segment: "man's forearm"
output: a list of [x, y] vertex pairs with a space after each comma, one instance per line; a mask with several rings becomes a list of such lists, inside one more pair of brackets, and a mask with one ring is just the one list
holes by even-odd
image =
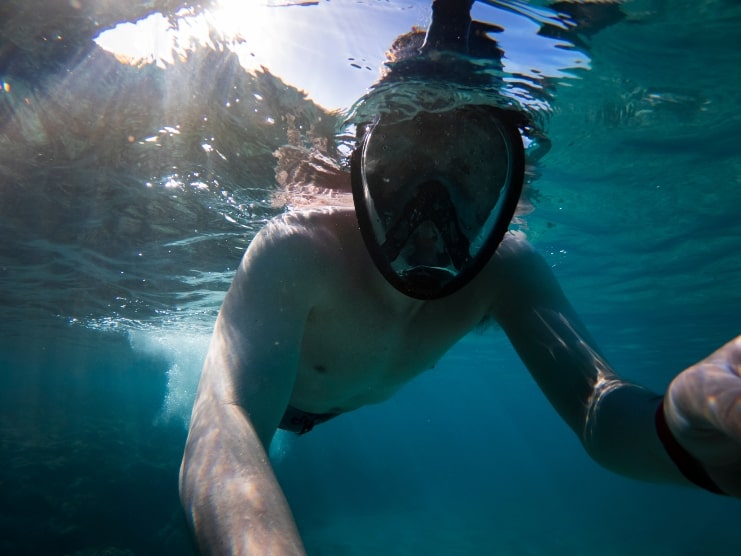
[[[553, 406], [577, 435], [592, 458], [602, 466], [623, 475], [643, 480], [667, 482], [686, 482], [666, 453], [656, 432], [655, 415], [662, 396], [621, 379], [604, 359], [575, 316], [567, 318], [560, 312], [544, 310], [524, 314], [505, 326], [514, 346]], [[513, 329], [513, 324], [522, 330]]]
[[543, 259], [529, 251], [522, 256], [507, 260], [512, 276], [500, 296], [506, 301], [497, 306], [497, 318], [524, 363], [557, 412], [578, 436], [591, 456], [603, 466], [624, 475], [646, 480], [685, 482], [663, 448], [656, 432], [655, 413], [661, 398], [656, 394], [621, 379], [613, 370], [566, 299]]
[[215, 554], [269, 556], [301, 556], [305, 553], [289, 507], [271, 468], [267, 454], [241, 408], [232, 404], [218, 408], [209, 408], [208, 415], [203, 411], [195, 411], [181, 468], [181, 499], [189, 521], [196, 535], [200, 549], [205, 554]]

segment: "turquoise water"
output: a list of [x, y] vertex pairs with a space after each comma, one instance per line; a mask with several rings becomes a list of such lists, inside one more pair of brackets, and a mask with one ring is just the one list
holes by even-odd
[[[427, 2], [333, 1], [252, 11], [241, 18], [255, 22], [240, 43], [224, 30], [157, 64], [126, 65], [92, 41], [103, 30], [162, 11], [194, 24], [201, 11], [179, 12], [178, 2], [126, 3], [105, 9], [84, 3], [5, 2], [0, 9], [0, 248], [0, 554], [140, 555], [193, 553], [177, 498], [177, 472], [197, 377], [219, 303], [246, 244], [267, 219], [286, 208], [274, 200], [274, 150], [292, 140], [301, 146], [333, 134], [339, 115], [376, 79], [385, 47], [397, 34], [427, 23]], [[644, 0], [625, 4], [626, 19], [593, 36], [582, 50], [559, 48], [535, 32], [549, 13], [476, 6], [477, 17], [501, 23], [507, 66], [527, 88], [526, 103], [542, 114], [553, 147], [539, 163], [529, 194], [536, 210], [527, 218], [527, 234], [549, 263], [611, 362], [624, 375], [661, 391], [676, 373], [741, 332], [741, 219], [739, 215], [741, 163], [738, 79], [741, 13], [735, 1], [665, 2]], [[596, 467], [544, 399], [502, 334], [494, 330], [465, 338], [430, 372], [403, 389], [395, 399], [327, 423], [301, 439], [278, 435], [273, 450], [275, 465], [310, 554], [319, 556], [392, 555], [735, 555], [741, 552], [740, 503], [689, 489], [629, 481]]]

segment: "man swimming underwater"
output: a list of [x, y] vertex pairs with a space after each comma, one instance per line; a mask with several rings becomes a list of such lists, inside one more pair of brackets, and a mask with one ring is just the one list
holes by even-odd
[[[507, 232], [524, 180], [523, 134], [530, 122], [508, 103], [469, 95], [431, 96], [413, 106], [415, 82], [448, 83], [442, 90], [477, 86], [477, 72], [462, 71], [459, 54], [468, 50], [471, 2], [434, 0], [432, 22], [423, 46], [401, 67], [404, 78], [386, 80], [358, 113], [357, 142], [349, 173], [355, 208], [292, 212], [272, 220], [250, 243], [221, 308], [197, 393], [181, 470], [181, 499], [203, 553], [271, 556], [305, 554], [293, 517], [269, 462], [268, 447], [277, 427], [302, 434], [330, 418], [389, 398], [405, 383], [433, 366], [455, 342], [489, 318], [499, 323], [543, 392], [597, 463], [623, 475], [646, 480], [693, 484], [714, 492], [741, 497], [741, 336], [678, 375], [663, 397], [624, 380], [613, 371], [567, 301], [547, 264], [522, 237]], [[445, 67], [446, 58], [456, 59], [454, 71]]]

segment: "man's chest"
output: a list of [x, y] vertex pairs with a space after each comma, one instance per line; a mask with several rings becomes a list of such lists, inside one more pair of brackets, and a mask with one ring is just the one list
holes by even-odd
[[357, 303], [343, 308], [316, 309], [309, 315], [305, 327], [298, 372], [292, 400], [304, 409], [317, 411], [346, 410], [387, 399], [401, 386], [419, 374], [433, 367], [451, 346], [477, 324], [481, 316], [468, 312], [446, 310], [442, 307], [426, 307], [413, 313], [400, 314]]

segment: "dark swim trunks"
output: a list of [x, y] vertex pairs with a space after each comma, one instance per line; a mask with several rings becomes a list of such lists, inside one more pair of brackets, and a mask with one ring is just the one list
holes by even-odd
[[663, 397], [655, 416], [656, 429], [660, 440], [666, 451], [683, 476], [696, 485], [715, 494], [726, 495], [715, 483], [708, 474], [703, 465], [681, 446], [670, 430], [666, 422], [663, 409], [664, 402]]
[[339, 413], [328, 413], [318, 414], [306, 412], [295, 408], [291, 406], [288, 406], [280, 423], [278, 428], [301, 435], [309, 432], [317, 425], [325, 422], [341, 414]]

